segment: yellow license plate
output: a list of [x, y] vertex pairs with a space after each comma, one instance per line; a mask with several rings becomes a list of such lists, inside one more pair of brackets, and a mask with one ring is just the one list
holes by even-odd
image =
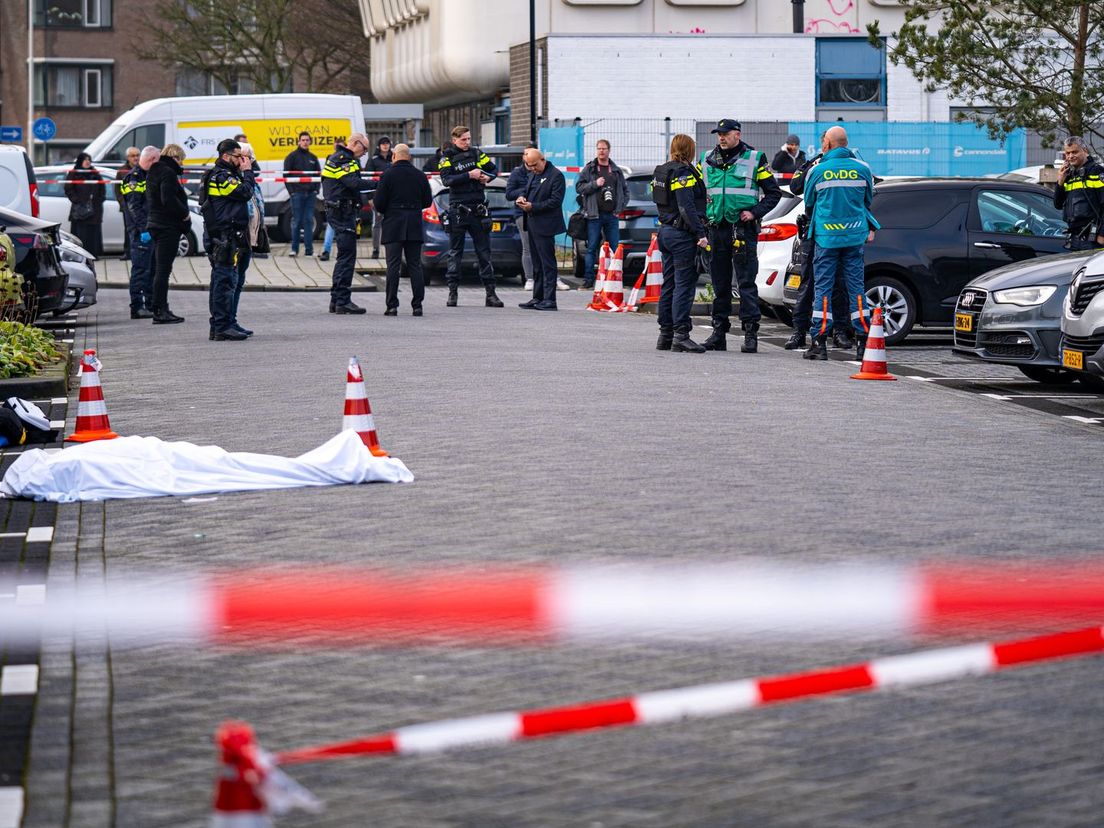
[[1064, 367], [1080, 370], [1084, 370], [1083, 358], [1084, 356], [1083, 352], [1062, 349], [1062, 363]]
[[786, 287], [792, 289], [796, 289], [800, 287], [801, 283], [801, 278], [800, 274], [790, 274], [787, 279], [786, 283]]
[[958, 331], [968, 332], [972, 331], [972, 326], [973, 318], [970, 314], [956, 313], [955, 316], [955, 330]]
[[502, 227], [501, 222], [492, 222], [492, 231], [497, 232], [501, 231]]

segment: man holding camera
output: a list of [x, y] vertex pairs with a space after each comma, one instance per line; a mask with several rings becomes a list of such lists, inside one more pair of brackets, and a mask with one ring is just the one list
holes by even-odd
[[708, 350], [727, 351], [726, 336], [729, 329], [732, 309], [732, 282], [734, 269], [740, 294], [740, 317], [745, 337], [741, 352], [757, 353], [757, 336], [761, 317], [756, 284], [758, 268], [757, 245], [759, 221], [778, 204], [782, 193], [769, 168], [765, 155], [741, 141], [741, 123], [732, 119], [722, 119], [712, 131], [718, 138], [718, 145], [702, 159], [701, 170], [707, 191], [706, 212], [711, 250], [710, 272], [714, 295], [712, 318], [713, 333], [701, 344]]

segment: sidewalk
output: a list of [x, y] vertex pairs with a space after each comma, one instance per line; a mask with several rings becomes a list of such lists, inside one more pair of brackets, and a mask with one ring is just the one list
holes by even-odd
[[[301, 254], [294, 258], [288, 256], [290, 244], [272, 244], [271, 253], [268, 258], [253, 258], [247, 271], [245, 291], [328, 291], [331, 287], [334, 262], [332, 251], [330, 261], [320, 261], [317, 256], [309, 257]], [[352, 289], [359, 292], [383, 291], [386, 266], [384, 258], [371, 259], [371, 240], [360, 240]], [[205, 255], [176, 258], [169, 288], [207, 290], [210, 278], [210, 263]], [[106, 255], [98, 261], [97, 277], [100, 288], [125, 288], [129, 285], [130, 262], [121, 260], [116, 254]]]

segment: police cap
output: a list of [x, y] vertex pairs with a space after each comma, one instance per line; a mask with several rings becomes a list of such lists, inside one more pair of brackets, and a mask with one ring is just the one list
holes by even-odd
[[721, 119], [717, 124], [716, 128], [710, 131], [714, 134], [735, 131], [741, 131], [742, 127], [739, 121], [732, 119]]

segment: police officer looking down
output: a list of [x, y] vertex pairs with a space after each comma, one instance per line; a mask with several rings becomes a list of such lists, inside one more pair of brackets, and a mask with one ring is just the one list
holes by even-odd
[[657, 203], [660, 225], [658, 244], [662, 257], [663, 281], [657, 310], [660, 333], [656, 346], [658, 350], [692, 353], [704, 353], [706, 349], [689, 338], [692, 326], [690, 311], [697, 280], [696, 254], [698, 248], [707, 248], [709, 241], [705, 224], [706, 192], [703, 180], [693, 165], [696, 149], [695, 141], [686, 134], [676, 134], [671, 141], [669, 160], [654, 169], [652, 184], [653, 200]]
[[234, 324], [233, 309], [235, 291], [238, 281], [238, 258], [250, 249], [247, 234], [249, 221], [248, 204], [253, 194], [253, 185], [243, 177], [243, 171], [251, 168], [251, 159], [242, 152], [240, 144], [232, 139], [225, 139], [217, 145], [218, 158], [213, 168], [205, 173], [201, 181], [200, 204], [205, 223], [205, 232], [209, 238], [206, 246], [212, 267], [209, 294], [210, 328], [209, 339], [213, 341], [244, 341], [249, 334]]
[[147, 189], [147, 174], [149, 169], [160, 157], [160, 150], [153, 146], [146, 146], [140, 153], [133, 168], [125, 175], [119, 189], [129, 243], [131, 270], [129, 282], [131, 319], [151, 319], [153, 315], [152, 281], [153, 251], [151, 234], [145, 229], [148, 218]]
[[362, 190], [364, 186], [358, 161], [369, 149], [368, 140], [363, 133], [353, 133], [345, 144], [328, 157], [322, 171], [322, 190], [328, 225], [334, 230], [337, 253], [333, 270], [329, 312], [340, 314], [364, 314], [365, 309], [351, 302], [351, 288], [355, 265], [358, 217], [362, 202]]
[[1071, 250], [1086, 250], [1104, 247], [1104, 229], [1101, 225], [1104, 213], [1104, 167], [1089, 154], [1089, 148], [1081, 137], [1071, 136], [1064, 141], [1063, 153], [1066, 161], [1059, 173], [1053, 201], [1055, 207], [1062, 210], [1068, 226], [1069, 239], [1066, 247]]
[[479, 266], [480, 277], [486, 292], [486, 306], [502, 308], [503, 304], [496, 294], [495, 280], [490, 251], [490, 237], [491, 221], [484, 193], [486, 184], [497, 176], [497, 168], [490, 158], [477, 147], [472, 147], [470, 130], [465, 126], [457, 126], [451, 131], [452, 141], [443, 153], [438, 166], [442, 182], [449, 189], [448, 230], [450, 243], [446, 273], [446, 279], [449, 291], [446, 306], [457, 307], [459, 282], [466, 233], [471, 236]]
[[701, 168], [707, 190], [707, 216], [711, 249], [710, 272], [714, 295], [712, 318], [713, 333], [703, 343], [706, 350], [726, 350], [726, 335], [729, 329], [732, 309], [732, 283], [734, 269], [740, 295], [740, 316], [745, 338], [741, 351], [747, 353], [757, 352], [757, 335], [761, 318], [756, 283], [758, 269], [757, 246], [759, 220], [779, 203], [781, 191], [768, 166], [766, 156], [740, 140], [741, 124], [733, 119], [722, 119], [711, 132], [718, 135], [718, 145], [702, 159]]

